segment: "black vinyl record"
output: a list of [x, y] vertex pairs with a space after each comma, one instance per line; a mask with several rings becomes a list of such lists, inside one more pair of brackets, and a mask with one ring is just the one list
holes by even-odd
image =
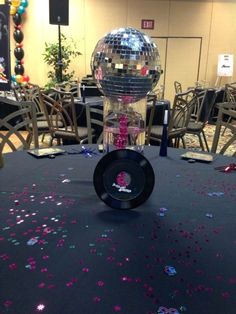
[[137, 207], [147, 200], [152, 192], [155, 181], [155, 177], [153, 169], [148, 160], [141, 154], [135, 151], [127, 149], [122, 149], [118, 150], [115, 150], [105, 155], [98, 163], [94, 171], [93, 180], [95, 190], [98, 196], [104, 203], [113, 208], [120, 209], [129, 209]]

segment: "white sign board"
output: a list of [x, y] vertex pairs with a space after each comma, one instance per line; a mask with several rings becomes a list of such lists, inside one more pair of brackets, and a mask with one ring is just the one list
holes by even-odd
[[224, 76], [228, 77], [233, 76], [233, 55], [231, 54], [222, 54], [218, 55], [218, 61], [217, 72], [217, 76], [221, 76], [220, 77]]

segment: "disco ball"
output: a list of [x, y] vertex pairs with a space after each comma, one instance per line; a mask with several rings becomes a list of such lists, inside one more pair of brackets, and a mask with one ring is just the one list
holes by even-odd
[[133, 28], [128, 27], [115, 30], [105, 35], [102, 39], [98, 41], [91, 58], [91, 68], [93, 76], [96, 81], [98, 87], [104, 95], [116, 101], [126, 103], [132, 103], [146, 97], [147, 93], [153, 89], [159, 80], [161, 72], [160, 59], [159, 53], [156, 45], [148, 36]]

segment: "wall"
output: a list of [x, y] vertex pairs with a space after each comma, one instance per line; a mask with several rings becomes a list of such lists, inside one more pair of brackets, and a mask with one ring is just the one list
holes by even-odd
[[[151, 36], [167, 36], [202, 37], [202, 47], [199, 78], [210, 82], [210, 85], [214, 85], [216, 80], [217, 56], [222, 53], [227, 53], [236, 54], [236, 43], [234, 36], [236, 29], [236, 0], [230, 0], [118, 0], [70, 0], [70, 26], [62, 26], [62, 32], [66, 35], [71, 37], [79, 44], [79, 49], [82, 54], [77, 61], [73, 62], [73, 68], [76, 72], [76, 76], [80, 78], [90, 73], [90, 58], [97, 41], [107, 32], [115, 28], [129, 26], [140, 29], [141, 25], [141, 19], [155, 19], [155, 30], [144, 31]], [[23, 27], [24, 38], [25, 64], [25, 71], [30, 77], [32, 82], [42, 86], [46, 83], [48, 67], [44, 64], [42, 55], [45, 42], [57, 41], [57, 25], [49, 25], [49, 9], [48, 0], [29, 0], [29, 5]], [[235, 70], [232, 78], [223, 79], [221, 83], [236, 80]], [[178, 75], [171, 77], [171, 68], [168, 71], [170, 81], [178, 80]], [[193, 78], [187, 83], [193, 86], [195, 78]], [[14, 50], [14, 41], [12, 40], [12, 50]], [[190, 53], [189, 60], [191, 61], [192, 56]], [[14, 67], [14, 56], [12, 63]]]

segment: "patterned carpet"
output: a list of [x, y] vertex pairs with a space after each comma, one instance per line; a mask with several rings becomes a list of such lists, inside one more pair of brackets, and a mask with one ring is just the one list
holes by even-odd
[[[185, 136], [185, 140], [187, 149], [193, 150], [196, 151], [201, 151], [200, 145], [199, 144], [198, 137], [190, 134], [186, 134]], [[215, 130], [215, 125], [210, 125], [210, 124], [205, 127], [205, 132], [207, 139], [208, 144], [211, 150], [211, 148]], [[218, 153], [220, 149], [225, 142], [230, 136], [231, 138], [231, 132], [227, 130], [226, 131], [223, 136], [220, 137], [219, 144], [217, 150]], [[225, 155], [232, 156], [233, 153], [236, 152], [236, 143], [234, 142], [229, 148], [225, 154]], [[49, 145], [50, 137], [46, 135], [44, 141], [39, 140], [40, 147], [48, 147]], [[11, 151], [7, 145], [6, 145], [4, 149], [3, 153], [6, 153]], [[17, 143], [17, 138], [13, 140]]]
[[[187, 148], [192, 150], [201, 151], [200, 145], [199, 144], [198, 137], [190, 134], [186, 134], [185, 136], [186, 146]], [[215, 125], [210, 125], [209, 123], [204, 129], [204, 130], [207, 140], [210, 150], [212, 146], [212, 143], [215, 131]], [[224, 133], [223, 136], [221, 135], [218, 143], [217, 152], [219, 152], [222, 147], [228, 139], [232, 136], [231, 131], [227, 129]], [[225, 154], [225, 155], [230, 156], [232, 156], [236, 151], [236, 142], [234, 142], [227, 150]], [[224, 130], [224, 128], [222, 128], [222, 130], [221, 134]]]

